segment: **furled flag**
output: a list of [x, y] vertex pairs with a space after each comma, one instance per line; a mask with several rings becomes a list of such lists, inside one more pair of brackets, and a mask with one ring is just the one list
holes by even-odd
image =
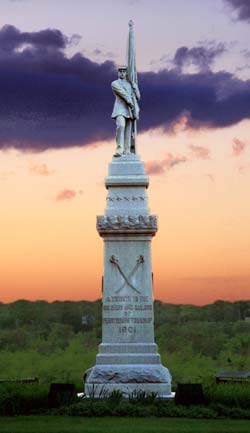
[[134, 26], [132, 19], [129, 22], [129, 30], [127, 48], [127, 66], [128, 70], [127, 73], [128, 81], [132, 84], [130, 85], [137, 84], [137, 76], [136, 65], [135, 44], [134, 30], [133, 26]]
[[137, 126], [136, 122], [139, 117], [139, 107], [137, 101], [139, 93], [137, 75], [136, 65], [135, 46], [135, 40], [134, 33], [133, 22], [131, 19], [129, 22], [129, 32], [128, 37], [126, 62], [127, 66], [127, 78], [131, 85], [133, 89], [133, 96], [134, 108], [133, 112], [134, 116], [132, 131], [131, 142], [131, 149], [132, 153], [136, 153], [136, 144]]

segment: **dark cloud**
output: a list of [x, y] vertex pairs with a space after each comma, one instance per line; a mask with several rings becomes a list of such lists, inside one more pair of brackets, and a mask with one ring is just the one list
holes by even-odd
[[248, 0], [223, 0], [227, 3], [236, 11], [238, 20], [246, 21], [250, 23], [250, 1]]
[[188, 160], [186, 156], [181, 156], [175, 155], [175, 157], [172, 153], [168, 153], [164, 159], [159, 161], [149, 161], [145, 163], [145, 167], [147, 174], [154, 175], [164, 174], [165, 170], [169, 170], [173, 168], [175, 166], [181, 163], [187, 162]]
[[70, 46], [74, 46], [78, 45], [78, 44], [82, 38], [79, 34], [74, 34], [68, 38], [67, 39], [67, 45]]
[[215, 73], [211, 72], [191, 74], [179, 74], [174, 71], [168, 71], [164, 70], [157, 73], [150, 72], [141, 74], [140, 79], [143, 97], [143, 109], [142, 118], [140, 122], [140, 128], [147, 129], [158, 127], [162, 127], [167, 130], [172, 128], [182, 113], [188, 113], [187, 120], [187, 126], [194, 128], [206, 127], [219, 128], [232, 125], [242, 120], [250, 117], [250, 80], [245, 81], [241, 80], [226, 72], [219, 72]]
[[[114, 138], [115, 123], [110, 117], [114, 101], [110, 85], [117, 75], [115, 64], [109, 60], [99, 64], [78, 53], [67, 59], [63, 50], [67, 45], [67, 39], [60, 31], [51, 29], [31, 33], [21, 32], [13, 26], [5, 26], [0, 31], [0, 149], [12, 147], [23, 150], [41, 151], [51, 148], [62, 148], [77, 145], [87, 145], [99, 141]], [[185, 117], [185, 126], [194, 128], [207, 127], [215, 128], [229, 126], [250, 117], [250, 81], [243, 81], [226, 72], [201, 71], [195, 74], [184, 74], [173, 69], [156, 72], [139, 73], [139, 82], [142, 95], [141, 118], [138, 124], [139, 131], [145, 131], [155, 128], [160, 128], [164, 131], [172, 131], [181, 118]]]
[[102, 53], [102, 51], [101, 50], [97, 48], [98, 49], [96, 49], [92, 52], [96, 55], [101, 55]]
[[247, 59], [250, 59], [250, 50], [244, 49], [240, 51], [243, 56]]
[[33, 46], [33, 50], [40, 47], [53, 48], [62, 49], [66, 47], [68, 39], [62, 33], [62, 32], [56, 29], [49, 29], [43, 30], [36, 32], [22, 32], [15, 27], [11, 25], [4, 25], [0, 31], [0, 50], [4, 51], [9, 53], [24, 45], [29, 45]]
[[208, 71], [213, 63], [214, 63], [215, 59], [226, 51], [225, 45], [221, 43], [215, 44], [211, 43], [210, 46], [205, 46], [201, 45], [194, 47], [190, 48], [183, 46], [177, 49], [174, 57], [173, 62], [178, 71], [182, 71], [184, 66], [188, 66], [193, 65], [197, 67], [202, 71]]
[[103, 50], [99, 48], [95, 48], [92, 52], [89, 53], [93, 56], [92, 57], [94, 56], [94, 58], [98, 58], [99, 62], [100, 60], [101, 59], [105, 59], [109, 58], [110, 60], [116, 57], [116, 54], [110, 51], [103, 51]]

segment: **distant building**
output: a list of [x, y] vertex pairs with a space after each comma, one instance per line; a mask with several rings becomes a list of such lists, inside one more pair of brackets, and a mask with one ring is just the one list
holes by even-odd
[[87, 326], [88, 324], [88, 315], [84, 315], [86, 316], [82, 316], [81, 321], [82, 325], [83, 325]]
[[81, 317], [81, 320], [82, 326], [88, 326], [93, 325], [94, 320], [94, 316], [92, 315], [85, 315]]

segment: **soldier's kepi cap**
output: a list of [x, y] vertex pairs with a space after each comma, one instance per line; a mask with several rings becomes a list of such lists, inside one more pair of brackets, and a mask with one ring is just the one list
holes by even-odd
[[127, 68], [128, 69], [126, 65], [120, 65], [122, 66], [118, 66], [117, 69], [118, 71], [122, 70], [126, 70], [127, 72]]

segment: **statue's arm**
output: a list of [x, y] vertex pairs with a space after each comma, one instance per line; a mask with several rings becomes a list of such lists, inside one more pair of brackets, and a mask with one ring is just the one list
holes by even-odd
[[133, 90], [137, 100], [140, 101], [141, 96], [140, 93], [138, 85], [136, 83], [132, 85], [133, 89]]
[[111, 86], [114, 93], [119, 96], [123, 99], [124, 99], [127, 104], [131, 106], [132, 104], [133, 106], [133, 102], [130, 96], [123, 87], [119, 86], [120, 85], [116, 83], [112, 83]]

